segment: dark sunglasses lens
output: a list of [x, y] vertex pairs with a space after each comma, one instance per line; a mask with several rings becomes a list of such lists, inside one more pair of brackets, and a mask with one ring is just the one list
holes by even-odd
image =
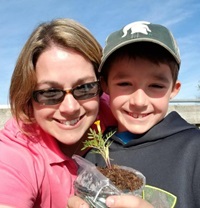
[[63, 90], [55, 89], [48, 89], [50, 90], [46, 90], [36, 91], [34, 95], [33, 93], [33, 96], [36, 102], [46, 105], [52, 105], [57, 104], [61, 102], [62, 102], [63, 99], [65, 95], [65, 92], [61, 91]]
[[[42, 90], [34, 91], [33, 94], [33, 99], [37, 102], [44, 105], [53, 105], [58, 104], [62, 102], [66, 94], [66, 91], [59, 89], [49, 89], [47, 90]], [[95, 82], [87, 83], [76, 87], [69, 91], [72, 93], [75, 99], [79, 100], [83, 100], [91, 98], [99, 94], [100, 90], [99, 82], [97, 81]]]
[[97, 82], [91, 82], [93, 83], [89, 83], [81, 85], [77, 87], [73, 90], [73, 94], [76, 99], [78, 100], [82, 100], [91, 98], [95, 96], [99, 93], [99, 83]]

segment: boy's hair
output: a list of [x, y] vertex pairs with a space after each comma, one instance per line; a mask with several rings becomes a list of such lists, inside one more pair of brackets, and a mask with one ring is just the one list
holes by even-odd
[[108, 74], [108, 70], [112, 61], [119, 57], [123, 58], [126, 56], [133, 58], [139, 57], [144, 58], [158, 64], [163, 63], [168, 64], [171, 70], [174, 83], [176, 82], [181, 61], [180, 56], [179, 49], [175, 39], [170, 31], [165, 27], [161, 25], [148, 22], [144, 21], [140, 21], [138, 22], [134, 22], [127, 25], [120, 30], [116, 31], [109, 35], [106, 41], [106, 45], [103, 51], [103, 54], [99, 70], [106, 80]]
[[119, 61], [125, 58], [129, 59], [133, 59], [140, 58], [145, 59], [155, 64], [159, 65], [160, 63], [168, 65], [171, 71], [173, 81], [174, 85], [177, 80], [178, 76], [179, 67], [173, 56], [166, 50], [158, 45], [150, 42], [138, 42], [136, 43], [127, 45], [113, 52], [106, 61], [101, 69], [101, 75], [104, 79], [107, 82], [109, 71], [112, 65], [115, 61]]
[[19, 56], [12, 76], [10, 88], [10, 101], [11, 109], [13, 116], [15, 116], [17, 120], [21, 120], [25, 123], [32, 123], [32, 113], [33, 109], [32, 104], [32, 92], [35, 90], [37, 82], [36, 76], [35, 69], [36, 64], [39, 57], [45, 50], [47, 50], [53, 46], [72, 49], [78, 52], [84, 56], [88, 60], [92, 63], [97, 77], [98, 75], [98, 70], [102, 54], [102, 50], [100, 45], [97, 41], [87, 29], [82, 25], [75, 21], [71, 19], [66, 19], [57, 19], [47, 22], [41, 24], [34, 30], [25, 44]]

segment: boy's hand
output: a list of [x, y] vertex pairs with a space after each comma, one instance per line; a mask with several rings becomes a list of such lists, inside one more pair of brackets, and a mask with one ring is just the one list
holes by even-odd
[[[144, 200], [139, 197], [138, 197], [131, 195], [121, 195], [119, 196], [111, 196], [106, 199], [106, 205], [111, 208], [153, 208], [153, 206]], [[89, 205], [82, 199], [76, 196], [73, 196], [69, 198], [68, 203], [68, 207], [66, 208], [89, 208]]]
[[131, 195], [121, 195], [117, 196], [109, 196], [106, 200], [106, 205], [110, 208], [153, 208], [153, 206], [146, 201], [138, 197]]

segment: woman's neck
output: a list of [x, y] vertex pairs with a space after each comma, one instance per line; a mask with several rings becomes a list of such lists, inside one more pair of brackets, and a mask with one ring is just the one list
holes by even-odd
[[73, 154], [76, 154], [82, 156], [88, 151], [88, 149], [84, 150], [80, 150], [83, 148], [83, 140], [84, 142], [87, 138], [87, 134], [85, 134], [79, 141], [71, 145], [67, 145], [62, 143], [58, 141], [57, 140], [58, 144], [58, 145], [60, 149], [63, 153], [64, 154], [69, 157], [72, 157]]

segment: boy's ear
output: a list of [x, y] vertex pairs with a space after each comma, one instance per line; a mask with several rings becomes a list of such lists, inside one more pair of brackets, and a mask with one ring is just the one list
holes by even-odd
[[170, 99], [174, 98], [179, 92], [181, 88], [181, 82], [177, 80], [172, 90], [170, 97]]
[[104, 93], [105, 92], [107, 94], [109, 94], [108, 86], [107, 83], [103, 77], [101, 77], [100, 80], [101, 87]]

